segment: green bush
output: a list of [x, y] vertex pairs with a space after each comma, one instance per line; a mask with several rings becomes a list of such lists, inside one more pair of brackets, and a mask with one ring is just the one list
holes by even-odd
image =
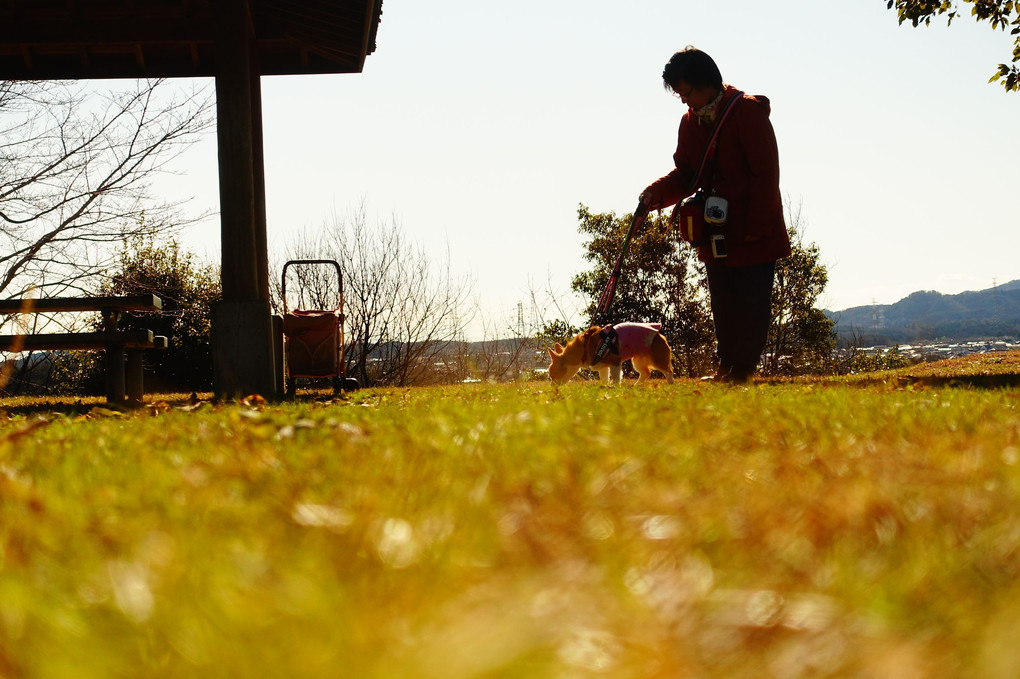
[[[97, 291], [99, 295], [131, 295], [151, 293], [161, 298], [162, 312], [132, 312], [124, 315], [119, 324], [120, 329], [145, 328], [168, 338], [169, 348], [164, 351], [145, 351], [144, 378], [147, 391], [181, 392], [186, 391], [208, 391], [212, 385], [212, 374], [210, 304], [221, 297], [217, 268], [199, 262], [194, 254], [182, 249], [176, 239], [158, 241], [152, 237], [137, 237], [124, 241], [115, 269]], [[53, 371], [48, 381], [50, 393], [101, 394], [105, 384], [103, 356], [96, 352], [67, 352], [54, 355]], [[91, 321], [95, 330], [102, 328], [102, 319], [98, 315]]]

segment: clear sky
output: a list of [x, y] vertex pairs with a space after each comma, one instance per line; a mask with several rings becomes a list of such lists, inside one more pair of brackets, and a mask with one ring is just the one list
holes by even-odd
[[[357, 75], [263, 78], [263, 97], [270, 249], [280, 251], [294, 234], [364, 201], [373, 220], [398, 219], [407, 237], [470, 278], [481, 307], [493, 317], [515, 315], [518, 302], [529, 304], [531, 289], [569, 294], [570, 277], [586, 268], [576, 215], [579, 202], [596, 212], [629, 213], [645, 185], [669, 171], [682, 104], [661, 88], [661, 69], [672, 53], [690, 43], [714, 56], [727, 83], [770, 98], [780, 153], [782, 191], [799, 209], [804, 240], [818, 243], [830, 282], [818, 306], [835, 310], [861, 305], [893, 303], [916, 289], [955, 294], [1020, 279], [1020, 97], [986, 80], [1012, 50], [1012, 37], [964, 15], [948, 28], [940, 18], [924, 29], [899, 24], [884, 0], [733, 0], [722, 2], [583, 0], [385, 0], [376, 51]], [[215, 140], [210, 136], [176, 163], [184, 176], [162, 180], [154, 187], [172, 195], [194, 196], [193, 208], [217, 208]], [[219, 256], [218, 222], [213, 219], [184, 233], [184, 243], [210, 260]]]

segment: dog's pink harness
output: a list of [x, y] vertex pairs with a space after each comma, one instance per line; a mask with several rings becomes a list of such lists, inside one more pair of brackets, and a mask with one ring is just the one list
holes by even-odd
[[654, 339], [661, 327], [659, 323], [651, 324], [623, 323], [614, 326], [619, 338], [619, 354], [624, 357], [629, 358], [635, 355], [647, 354]]
[[661, 323], [633, 323], [627, 322], [613, 325], [607, 328], [603, 328], [600, 334], [604, 334], [615, 332], [616, 337], [610, 348], [611, 352], [620, 356], [622, 360], [627, 360], [636, 355], [647, 355], [654, 339], [658, 335], [661, 328]]

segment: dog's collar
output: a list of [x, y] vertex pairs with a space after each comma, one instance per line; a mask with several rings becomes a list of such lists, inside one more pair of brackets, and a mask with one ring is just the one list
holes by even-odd
[[611, 325], [602, 328], [597, 336], [602, 339], [593, 356], [590, 365], [594, 366], [604, 357], [607, 352], [612, 351], [619, 353], [619, 337], [615, 328]]

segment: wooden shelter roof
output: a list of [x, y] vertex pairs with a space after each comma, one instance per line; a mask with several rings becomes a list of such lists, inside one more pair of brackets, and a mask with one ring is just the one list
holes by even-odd
[[[224, 0], [0, 0], [0, 79], [89, 79], [165, 77], [210, 77], [216, 75], [216, 3]], [[362, 71], [366, 56], [375, 50], [376, 33], [382, 14], [382, 0], [249, 0], [258, 70], [263, 75], [354, 73]]]

